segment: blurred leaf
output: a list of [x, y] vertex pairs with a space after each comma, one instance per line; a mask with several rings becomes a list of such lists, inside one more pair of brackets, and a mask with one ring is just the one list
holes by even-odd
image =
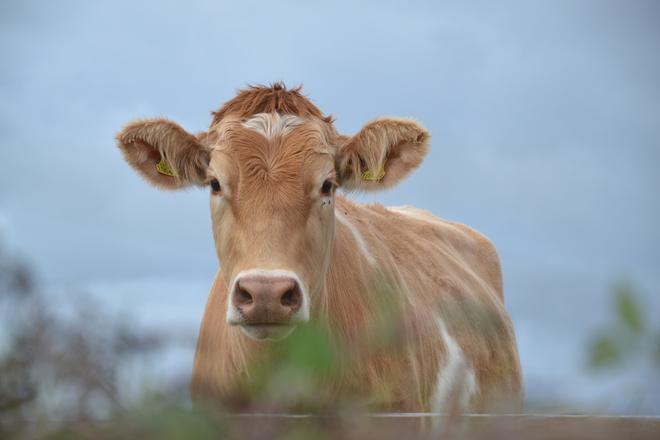
[[297, 330], [289, 339], [288, 362], [293, 368], [306, 370], [316, 374], [326, 374], [333, 368], [335, 361], [334, 350], [327, 337], [319, 328], [308, 326]]
[[328, 335], [323, 330], [311, 325], [300, 326], [287, 338], [269, 347], [273, 351], [264, 351], [265, 356], [254, 358], [249, 366], [249, 371], [241, 385], [257, 406], [264, 405], [270, 411], [277, 406], [277, 411], [297, 411], [298, 406], [313, 407], [324, 404], [323, 387], [335, 370], [338, 357]]
[[641, 333], [644, 327], [643, 320], [641, 313], [640, 307], [630, 286], [626, 285], [621, 287], [617, 291], [617, 310], [619, 318], [626, 326], [629, 329], [636, 333]]
[[589, 363], [592, 368], [603, 368], [612, 366], [620, 363], [622, 359], [621, 352], [614, 339], [608, 336], [602, 335], [595, 339], [590, 349], [590, 356]]
[[277, 401], [290, 409], [300, 404], [307, 406], [318, 403], [323, 399], [314, 398], [315, 394], [320, 398], [322, 383], [327, 376], [334, 369], [336, 360], [335, 354], [326, 334], [316, 327], [310, 326], [304, 326], [299, 328], [286, 340], [281, 361], [278, 368], [267, 373], [267, 394], [271, 400]]

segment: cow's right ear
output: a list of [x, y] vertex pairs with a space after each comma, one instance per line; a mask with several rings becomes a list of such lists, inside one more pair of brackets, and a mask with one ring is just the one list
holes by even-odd
[[160, 118], [134, 121], [125, 126], [116, 136], [118, 147], [122, 150], [124, 158], [133, 169], [142, 177], [151, 184], [161, 189], [175, 190], [184, 188], [194, 185], [201, 186], [205, 184], [206, 172], [210, 157], [210, 152], [204, 145], [203, 140], [206, 132], [196, 136], [187, 132], [177, 124], [169, 120]]

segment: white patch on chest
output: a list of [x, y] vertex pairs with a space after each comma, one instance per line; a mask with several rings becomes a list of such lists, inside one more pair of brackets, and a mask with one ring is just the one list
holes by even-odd
[[254, 115], [249, 119], [241, 124], [244, 127], [261, 134], [269, 140], [277, 136], [283, 136], [287, 134], [295, 128], [305, 123], [305, 120], [296, 115], [281, 115], [276, 112], [274, 113], [262, 113]]
[[358, 246], [358, 249], [372, 267], [376, 265], [375, 260], [369, 251], [363, 237], [360, 232], [354, 224], [339, 211], [335, 209], [335, 216], [343, 225], [347, 226], [353, 235], [355, 239]]
[[439, 317], [437, 321], [442, 339], [446, 349], [444, 358], [442, 359], [434, 394], [431, 400], [431, 411], [438, 413], [446, 413], [457, 410], [461, 412], [465, 412], [470, 410], [470, 398], [476, 393], [478, 388], [475, 374], [464, 355], [462, 350], [458, 344], [449, 333], [444, 322]]

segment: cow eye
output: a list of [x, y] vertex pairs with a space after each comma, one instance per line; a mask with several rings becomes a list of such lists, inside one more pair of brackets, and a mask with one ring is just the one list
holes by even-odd
[[333, 185], [329, 180], [326, 180], [323, 184], [321, 190], [324, 196], [325, 195], [329, 195], [332, 189]]
[[220, 181], [213, 179], [215, 180], [211, 180], [210, 184], [212, 189], [214, 192], [218, 192], [221, 190], [221, 186], [219, 182]]

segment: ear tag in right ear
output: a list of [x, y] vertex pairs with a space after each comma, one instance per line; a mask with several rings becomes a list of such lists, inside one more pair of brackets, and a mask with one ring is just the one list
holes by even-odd
[[375, 178], [373, 172], [370, 170], [365, 171], [360, 177], [364, 180], [368, 180], [372, 181], [375, 180], [377, 181], [382, 180], [386, 173], [385, 172], [385, 165], [387, 161], [387, 158], [385, 158], [380, 171], [378, 175]]
[[166, 158], [161, 158], [161, 160], [156, 166], [157, 171], [162, 174], [174, 177], [181, 177], [176, 174], [173, 171], [170, 167], [169, 163], [164, 159]]

